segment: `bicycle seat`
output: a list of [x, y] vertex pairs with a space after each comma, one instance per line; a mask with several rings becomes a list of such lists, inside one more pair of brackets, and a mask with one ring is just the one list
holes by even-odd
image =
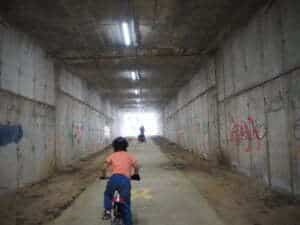
[[125, 202], [121, 197], [118, 191], [115, 191], [114, 196], [112, 201], [114, 202], [112, 203], [124, 203]]

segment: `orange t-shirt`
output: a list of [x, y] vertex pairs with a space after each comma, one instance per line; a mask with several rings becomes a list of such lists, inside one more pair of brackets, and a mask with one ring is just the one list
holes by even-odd
[[121, 174], [126, 176], [129, 177], [132, 175], [132, 171], [133, 167], [137, 164], [137, 160], [131, 155], [125, 151], [118, 151], [120, 152], [115, 152], [110, 155], [105, 161], [111, 168], [112, 170], [112, 174]]

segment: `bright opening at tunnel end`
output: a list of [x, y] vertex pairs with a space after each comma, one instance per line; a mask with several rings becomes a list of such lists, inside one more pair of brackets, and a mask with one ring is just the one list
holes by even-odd
[[141, 126], [144, 126], [145, 130], [145, 135], [147, 136], [151, 136], [160, 135], [161, 131], [160, 124], [159, 114], [155, 112], [125, 112], [121, 117], [121, 135], [127, 137], [137, 137], [139, 134], [140, 130], [139, 130]]
[[131, 43], [129, 28], [128, 24], [127, 22], [123, 22], [122, 24], [122, 28], [125, 44], [127, 46], [129, 46]]

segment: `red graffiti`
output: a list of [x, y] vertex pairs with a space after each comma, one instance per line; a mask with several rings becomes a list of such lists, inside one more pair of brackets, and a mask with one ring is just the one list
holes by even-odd
[[75, 141], [79, 144], [83, 134], [83, 126], [81, 125], [73, 125], [73, 134]]
[[247, 152], [251, 152], [253, 149], [253, 144], [256, 145], [256, 150], [260, 150], [261, 148], [261, 141], [264, 137], [265, 132], [263, 126], [253, 119], [253, 117], [249, 116], [247, 120], [243, 120], [235, 122], [233, 122], [230, 132], [230, 141], [235, 144], [238, 145], [245, 141], [247, 142], [247, 146], [245, 150]]

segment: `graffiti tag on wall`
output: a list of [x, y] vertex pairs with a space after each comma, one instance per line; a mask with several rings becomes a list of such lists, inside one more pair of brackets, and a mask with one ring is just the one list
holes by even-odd
[[21, 125], [0, 125], [0, 146], [5, 146], [12, 143], [18, 144], [19, 143], [23, 136], [23, 130]]
[[234, 121], [231, 126], [230, 133], [230, 142], [235, 143], [233, 144], [239, 145], [246, 142], [246, 146], [244, 150], [246, 152], [250, 152], [254, 150], [261, 150], [262, 140], [264, 137], [266, 132], [264, 126], [256, 120], [254, 120], [252, 116], [248, 116], [247, 120]]
[[83, 131], [84, 129], [82, 124], [80, 123], [76, 123], [78, 124], [73, 124], [73, 137], [74, 141], [78, 144], [80, 144], [82, 136], [83, 136]]

